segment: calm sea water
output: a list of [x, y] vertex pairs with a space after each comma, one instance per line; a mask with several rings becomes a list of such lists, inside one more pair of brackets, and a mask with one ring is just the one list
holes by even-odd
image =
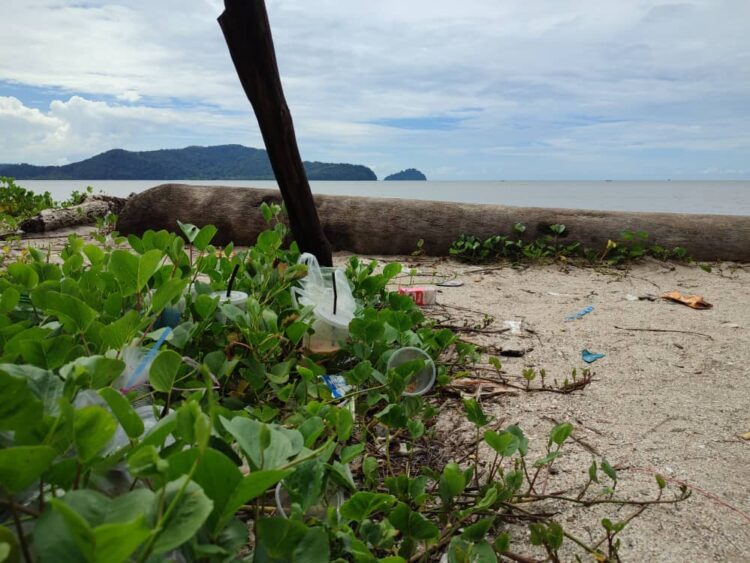
[[[313, 193], [321, 194], [385, 197], [537, 207], [555, 207], [577, 209], [642, 211], [750, 215], [750, 181], [506, 181], [447, 181], [403, 182], [349, 181], [333, 182], [310, 182]], [[19, 181], [20, 185], [38, 191], [49, 191], [55, 199], [66, 199], [74, 189], [82, 190], [89, 185], [110, 195], [125, 196], [166, 182], [150, 180], [133, 181], [93, 180], [79, 180], [32, 181]], [[205, 181], [175, 180], [175, 182], [199, 185], [220, 185], [245, 187], [278, 188], [274, 181]]]

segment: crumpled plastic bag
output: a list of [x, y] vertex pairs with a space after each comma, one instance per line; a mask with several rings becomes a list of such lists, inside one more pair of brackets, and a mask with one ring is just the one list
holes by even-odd
[[353, 296], [351, 287], [344, 271], [338, 268], [321, 268], [315, 256], [306, 252], [300, 256], [298, 263], [307, 265], [308, 273], [306, 277], [300, 280], [300, 287], [294, 287], [291, 291], [293, 303], [297, 307], [312, 307], [315, 320], [313, 327], [317, 340], [325, 342], [321, 350], [329, 348], [333, 351], [337, 342], [348, 338], [348, 327], [357, 309], [357, 303]]

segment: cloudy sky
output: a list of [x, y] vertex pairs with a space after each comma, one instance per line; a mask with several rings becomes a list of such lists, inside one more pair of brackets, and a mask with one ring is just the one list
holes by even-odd
[[[432, 179], [723, 179], [750, 178], [750, 1], [739, 0], [266, 0], [284, 85], [304, 159], [367, 164], [380, 176], [408, 167], [418, 167]], [[0, 0], [0, 162], [69, 163], [115, 147], [137, 150], [231, 143], [262, 147], [259, 132], [232, 65], [216, 19], [223, 7], [221, 0]]]

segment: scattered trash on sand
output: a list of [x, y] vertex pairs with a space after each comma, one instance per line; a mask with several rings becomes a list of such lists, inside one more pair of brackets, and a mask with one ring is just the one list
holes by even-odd
[[606, 354], [594, 353], [591, 352], [586, 349], [583, 349], [581, 355], [582, 353], [582, 359], [587, 363], [592, 363], [599, 359], [604, 358]]
[[566, 317], [565, 318], [566, 321], [570, 321], [577, 320], [588, 314], [592, 312], [594, 308], [593, 306], [588, 306], [577, 312]]
[[683, 304], [694, 309], [708, 309], [713, 307], [713, 305], [705, 301], [702, 295], [684, 295], [678, 291], [672, 291], [663, 294], [660, 298]]
[[411, 297], [414, 302], [419, 306], [432, 305], [436, 304], [437, 288], [434, 286], [424, 285], [426, 286], [400, 287], [398, 288], [398, 292], [403, 295], [407, 295]]
[[639, 297], [631, 294], [626, 294], [625, 299], [629, 301], [638, 301], [639, 299]]
[[437, 283], [438, 286], [445, 287], [460, 287], [464, 285], [464, 282], [456, 279], [450, 279]]
[[503, 323], [503, 327], [509, 329], [511, 335], [518, 335], [522, 333], [522, 325], [523, 321], [509, 320], [504, 320]]

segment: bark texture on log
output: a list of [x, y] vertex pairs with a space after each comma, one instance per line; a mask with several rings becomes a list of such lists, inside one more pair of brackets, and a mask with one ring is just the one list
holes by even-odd
[[297, 144], [291, 115], [284, 96], [277, 63], [267, 11], [263, 0], [225, 0], [225, 10], [218, 20], [222, 30], [241, 84], [255, 112], [275, 176], [287, 208], [291, 230], [301, 250], [314, 254], [322, 265], [332, 265], [331, 248], [322, 229]]
[[24, 233], [40, 233], [82, 225], [94, 224], [97, 218], [103, 217], [110, 213], [117, 214], [124, 207], [126, 199], [112, 196], [100, 195], [93, 195], [86, 198], [81, 204], [69, 207], [43, 210], [37, 215], [23, 221], [19, 226]]
[[[496, 234], [513, 235], [513, 224], [520, 222], [528, 226], [523, 238], [533, 240], [550, 233], [549, 226], [558, 222], [566, 225], [566, 235], [561, 240], [579, 241], [586, 247], [601, 249], [624, 230], [648, 232], [650, 241], [668, 248], [683, 246], [694, 259], [750, 262], [750, 216], [738, 216], [598, 211], [561, 209], [530, 208], [415, 200], [317, 195], [315, 201], [325, 233], [335, 250], [346, 250], [365, 255], [404, 255], [414, 251], [419, 239], [424, 239], [424, 251], [430, 255], [446, 255], [451, 244], [463, 233], [485, 238]], [[148, 229], [165, 229], [178, 232], [177, 220], [198, 225], [212, 224], [219, 228], [216, 243], [253, 244], [259, 232], [267, 228], [259, 209], [262, 202], [281, 202], [278, 190], [225, 187], [164, 184], [131, 197], [119, 215], [118, 230], [124, 234], [139, 234]]]

